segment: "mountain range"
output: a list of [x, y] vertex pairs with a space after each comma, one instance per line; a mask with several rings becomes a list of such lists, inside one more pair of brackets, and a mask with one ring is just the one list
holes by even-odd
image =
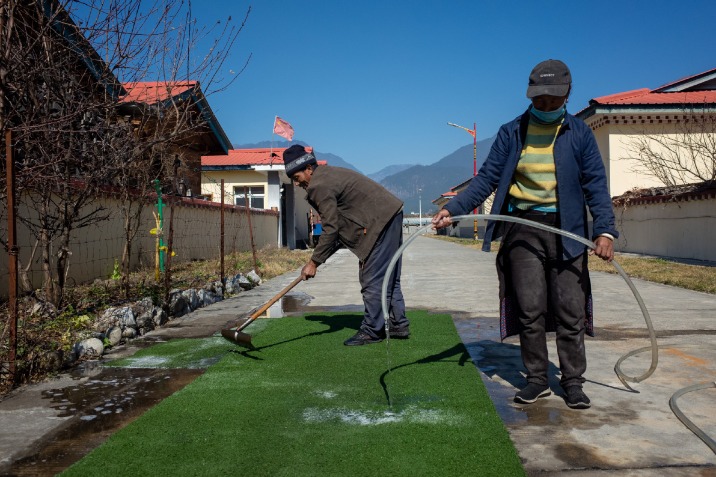
[[[437, 207], [431, 202], [454, 187], [470, 179], [473, 175], [474, 150], [473, 143], [462, 147], [452, 153], [429, 165], [415, 165], [406, 169], [383, 178], [379, 182], [390, 191], [403, 201], [405, 214], [418, 213], [422, 210], [423, 215], [431, 214], [437, 211]], [[494, 140], [494, 137], [478, 141], [476, 147], [476, 161], [478, 170], [484, 161]]]
[[[413, 165], [409, 164], [391, 165], [373, 174], [367, 174], [368, 177], [380, 183], [404, 202], [404, 210], [406, 215], [420, 212], [424, 215], [431, 215], [438, 210], [433, 201], [452, 188], [468, 180], [473, 174], [474, 148], [472, 143], [459, 148], [450, 154], [429, 165]], [[331, 165], [351, 169], [362, 173], [361, 171], [336, 154], [313, 150], [318, 160], [324, 160]], [[476, 161], [478, 170], [485, 159], [494, 140], [494, 137], [476, 142]], [[234, 145], [234, 148], [260, 148], [271, 147], [271, 142], [265, 141], [259, 143]], [[309, 145], [303, 141], [295, 140], [287, 144], [294, 144]], [[286, 141], [277, 146], [274, 142], [275, 147], [287, 147]]]

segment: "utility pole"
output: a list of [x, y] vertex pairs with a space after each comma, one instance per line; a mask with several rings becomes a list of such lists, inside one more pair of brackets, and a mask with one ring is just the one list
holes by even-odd
[[[477, 175], [476, 150], [476, 123], [473, 123], [473, 129], [469, 129], [465, 127], [449, 122], [448, 121], [448, 125], [462, 129], [468, 132], [473, 138], [473, 177]], [[478, 240], [477, 224], [477, 220], [474, 220], [473, 227], [473, 236], [474, 240]], [[474, 209], [472, 214], [477, 214], [478, 210]]]
[[418, 228], [422, 227], [422, 195], [421, 197], [422, 189], [420, 188], [418, 189], [419, 195], [419, 223]]

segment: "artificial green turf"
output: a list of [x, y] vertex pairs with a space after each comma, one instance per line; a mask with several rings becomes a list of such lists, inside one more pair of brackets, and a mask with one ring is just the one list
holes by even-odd
[[412, 338], [359, 347], [344, 347], [341, 342], [353, 334], [361, 321], [360, 315], [326, 314], [266, 320], [269, 324], [259, 334], [251, 330], [256, 351], [246, 351], [228, 344], [224, 348], [225, 356], [194, 381], [112, 436], [106, 443], [67, 470], [63, 475], [159, 475], [386, 476], [447, 475], [514, 476], [525, 475], [518, 456], [449, 317], [418, 312], [410, 313]]

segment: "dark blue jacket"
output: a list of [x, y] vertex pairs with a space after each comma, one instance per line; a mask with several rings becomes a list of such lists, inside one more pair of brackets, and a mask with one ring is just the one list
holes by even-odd
[[[593, 219], [593, 239], [603, 233], [611, 234], [614, 238], [618, 237], [604, 166], [592, 131], [583, 121], [567, 113], [554, 145], [559, 216], [562, 229], [588, 238], [587, 205]], [[529, 121], [529, 111], [501, 127], [484, 164], [465, 190], [452, 199], [444, 207], [453, 216], [468, 214], [488, 198], [492, 192], [497, 191], [490, 214], [506, 214], [508, 192], [513, 180], [513, 175], [520, 157]], [[586, 247], [575, 240], [563, 237], [565, 259], [572, 258], [584, 253]], [[483, 247], [484, 251], [489, 251], [491, 241], [499, 239], [501, 226], [495, 233], [496, 221], [488, 221]]]

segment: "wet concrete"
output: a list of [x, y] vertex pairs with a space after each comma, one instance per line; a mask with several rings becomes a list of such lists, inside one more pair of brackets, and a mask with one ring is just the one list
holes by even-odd
[[[199, 369], [183, 370], [107, 368], [98, 361], [85, 363], [71, 372], [68, 380], [63, 380], [61, 386], [42, 389], [35, 397], [38, 405], [53, 412], [52, 419], [59, 424], [36, 441], [29, 452], [24, 456], [10, 463], [4, 463], [0, 468], [2, 475], [32, 476], [55, 475], [68, 467], [105, 441], [110, 435], [133, 421], [147, 410], [186, 385], [205, 371]], [[22, 432], [23, 423], [16, 422], [15, 432]], [[18, 419], [24, 419], [22, 409], [18, 408]], [[3, 411], [12, 412], [11, 406], [3, 406]]]

